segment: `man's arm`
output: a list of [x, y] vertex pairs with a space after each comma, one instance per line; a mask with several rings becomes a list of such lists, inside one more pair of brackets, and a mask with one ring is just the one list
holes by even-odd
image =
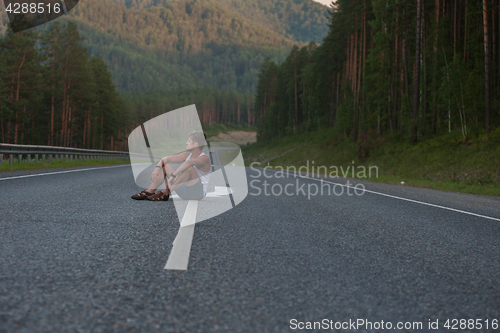
[[188, 161], [186, 162], [192, 162], [190, 163], [192, 166], [196, 166], [198, 168], [200, 168], [210, 163], [210, 160], [208, 156], [206, 155], [202, 155], [204, 156], [199, 156], [195, 158], [192, 158]]
[[205, 155], [201, 156], [196, 157], [198, 158], [192, 158], [180, 165], [178, 169], [173, 172], [173, 175], [176, 176], [192, 166], [195, 166], [200, 169], [204, 166], [209, 165], [210, 163], [209, 157]]
[[180, 163], [184, 162], [189, 155], [189, 153], [188, 152], [184, 152], [177, 155], [172, 156], [168, 156], [164, 158], [161, 159], [158, 163], [150, 178], [151, 178], [151, 182], [154, 182], [160, 175], [163, 170], [164, 178], [170, 178], [165, 173], [164, 166], [168, 163]]
[[163, 163], [163, 164], [172, 163], [180, 163], [184, 162], [189, 155], [189, 153], [188, 152], [184, 152], [177, 155], [169, 156], [165, 157], [159, 161], [158, 166], [162, 167], [162, 161]]

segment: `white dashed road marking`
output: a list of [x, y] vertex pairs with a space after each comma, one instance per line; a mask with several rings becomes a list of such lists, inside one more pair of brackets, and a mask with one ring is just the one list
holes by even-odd
[[187, 206], [177, 235], [173, 243], [173, 247], [164, 269], [171, 270], [187, 270], [191, 246], [194, 233], [198, 203], [198, 200], [190, 200]]

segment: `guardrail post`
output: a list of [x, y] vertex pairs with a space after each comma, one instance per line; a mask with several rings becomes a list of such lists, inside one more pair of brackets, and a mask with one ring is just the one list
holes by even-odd
[[29, 165], [31, 161], [31, 154], [27, 154], [27, 164]]
[[45, 162], [46, 155], [44, 154], [42, 154], [42, 163], [46, 163]]
[[39, 154], [35, 154], [35, 164], [38, 164], [39, 156]]
[[49, 154], [49, 161], [50, 165], [52, 162], [52, 158], [53, 158], [52, 154]]
[[70, 156], [70, 161], [73, 162], [73, 158], [74, 156], [72, 153]]
[[69, 162], [68, 161], [68, 156], [66, 153], [65, 158], [65, 163]]
[[19, 164], [22, 164], [22, 154], [19, 154], [18, 156], [18, 160]]
[[3, 165], [3, 154], [0, 154], [0, 167], [4, 166]]
[[9, 164], [12, 168], [13, 164], [13, 154], [9, 154]]

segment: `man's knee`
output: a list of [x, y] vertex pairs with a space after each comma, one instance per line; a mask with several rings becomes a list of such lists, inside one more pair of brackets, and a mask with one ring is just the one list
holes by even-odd
[[199, 178], [198, 177], [198, 175], [196, 171], [192, 165], [185, 170], [181, 173], [185, 176], [182, 178], [184, 182]]
[[197, 173], [194, 167], [192, 166], [191, 166], [187, 169], [185, 170], [188, 171], [191, 177], [190, 177], [191, 179], [195, 177], [198, 177]]

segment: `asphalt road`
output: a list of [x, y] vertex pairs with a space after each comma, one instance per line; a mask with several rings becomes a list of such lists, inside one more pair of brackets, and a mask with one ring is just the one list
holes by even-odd
[[[290, 183], [288, 192], [296, 191], [297, 178], [249, 177], [254, 182], [245, 201], [226, 213], [196, 225], [188, 271], [163, 270], [180, 225], [172, 202], [133, 201], [129, 196], [141, 190], [135, 185], [130, 166], [112, 168], [0, 181], [0, 332], [294, 332], [293, 326], [325, 319], [341, 323], [363, 319], [375, 323], [422, 322], [422, 329], [404, 331], [428, 332], [428, 321], [439, 320], [439, 331], [450, 331], [443, 326], [447, 319], [482, 319], [482, 329], [470, 328], [470, 332], [493, 331], [491, 324], [494, 319], [500, 320], [500, 221], [372, 193], [357, 195], [316, 195], [309, 198], [301, 192], [291, 195], [265, 196], [263, 182], [267, 181], [276, 191]], [[500, 219], [500, 199], [388, 185], [365, 183], [369, 190]], [[308, 186], [319, 181], [301, 178], [298, 184]], [[362, 326], [356, 331], [383, 331]], [[248, 168], [248, 176], [256, 176], [256, 172]], [[0, 179], [16, 174], [0, 174]]]

